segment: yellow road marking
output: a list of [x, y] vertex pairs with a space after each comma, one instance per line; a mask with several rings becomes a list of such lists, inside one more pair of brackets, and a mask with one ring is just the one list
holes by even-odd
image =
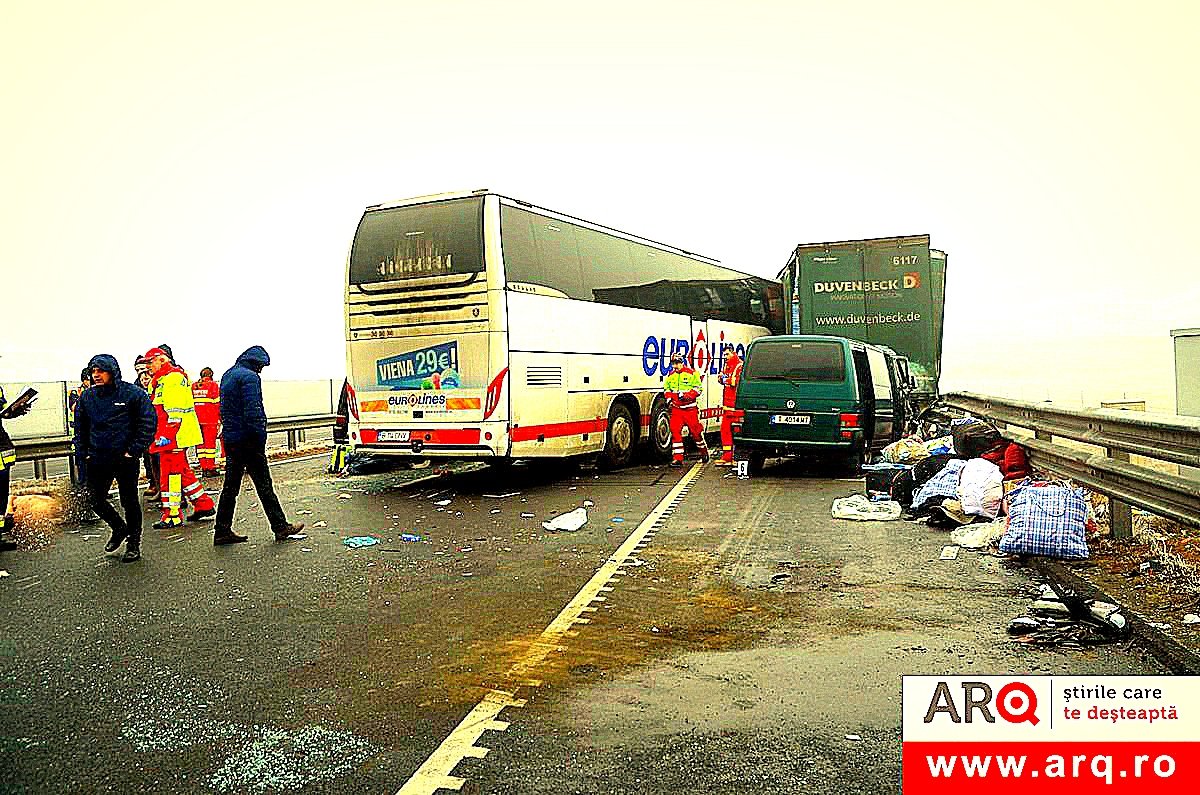
[[657, 505], [530, 646], [526, 654], [514, 663], [506, 675], [506, 689], [494, 689], [488, 692], [398, 791], [396, 795], [431, 795], [439, 789], [460, 790], [467, 780], [452, 774], [453, 769], [466, 757], [483, 758], [490, 749], [474, 745], [485, 731], [503, 731], [509, 724], [496, 718], [504, 708], [525, 706], [526, 700], [515, 697], [520, 687], [536, 687], [541, 683], [529, 675], [552, 653], [566, 650], [561, 640], [577, 635], [572, 626], [591, 622], [581, 614], [598, 610], [590, 603], [604, 600], [600, 591], [613, 591], [607, 583], [624, 574], [620, 567], [626, 566], [651, 532], [679, 503], [704, 466], [698, 463], [692, 467]]

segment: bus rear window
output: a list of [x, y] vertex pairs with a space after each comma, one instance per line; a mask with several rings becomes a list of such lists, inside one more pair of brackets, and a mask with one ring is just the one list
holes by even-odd
[[350, 260], [350, 283], [359, 284], [441, 275], [475, 273], [483, 270], [482, 219], [483, 198], [479, 197], [365, 212], [361, 220], [352, 246]]
[[842, 382], [846, 378], [843, 346], [835, 342], [824, 341], [761, 342], [753, 346], [745, 370], [746, 378], [753, 380], [789, 380], [805, 382]]

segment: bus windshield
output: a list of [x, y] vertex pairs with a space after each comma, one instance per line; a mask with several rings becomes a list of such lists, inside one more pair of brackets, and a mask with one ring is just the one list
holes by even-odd
[[419, 205], [367, 211], [361, 220], [351, 249], [349, 278], [352, 285], [431, 276], [477, 273], [484, 269], [482, 233], [483, 197], [475, 197]]
[[788, 380], [804, 382], [842, 382], [846, 378], [843, 345], [828, 341], [779, 341], [775, 342], [761, 342], [753, 346], [745, 370], [746, 378], [752, 380]]

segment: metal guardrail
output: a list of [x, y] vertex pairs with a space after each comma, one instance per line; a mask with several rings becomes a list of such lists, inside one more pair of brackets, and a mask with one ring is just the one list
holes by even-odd
[[[20, 439], [14, 440], [19, 460], [33, 462], [35, 478], [42, 479], [46, 477], [46, 460], [58, 458], [71, 457], [73, 453], [73, 444], [70, 436], [61, 436], [36, 439]], [[308, 429], [325, 427], [334, 425], [337, 415], [333, 414], [304, 415], [303, 416], [268, 419], [267, 424], [268, 433], [287, 432], [288, 449], [296, 449], [300, 442], [304, 442], [303, 432]]]
[[[1132, 538], [1132, 505], [1184, 524], [1200, 527], [1200, 481], [1130, 463], [1130, 455], [1190, 466], [1200, 466], [1200, 419], [1162, 415], [1150, 415], [1110, 409], [1092, 410], [1070, 410], [1052, 406], [970, 393], [953, 393], [943, 397], [942, 403], [996, 423], [1006, 438], [1025, 447], [1035, 465], [1082, 484], [1110, 498], [1110, 522], [1114, 538]], [[1056, 436], [1104, 448], [1105, 453], [1092, 453], [1053, 443]], [[1033, 430], [1034, 438], [1008, 433], [1008, 425]]]

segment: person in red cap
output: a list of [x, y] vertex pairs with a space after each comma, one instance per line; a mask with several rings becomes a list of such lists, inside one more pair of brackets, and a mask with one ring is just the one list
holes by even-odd
[[200, 379], [191, 386], [197, 416], [203, 437], [202, 445], [197, 449], [201, 470], [201, 477], [213, 477], [219, 474], [216, 464], [218, 449], [218, 431], [220, 420], [220, 387], [213, 379], [214, 371], [209, 366], [200, 370]]
[[733, 446], [732, 423], [736, 413], [735, 406], [737, 387], [741, 379], [743, 363], [732, 345], [725, 349], [723, 369], [717, 380], [723, 385], [721, 433], [722, 451], [721, 459], [717, 462], [717, 466], [727, 466], [733, 463]]
[[150, 451], [159, 456], [160, 480], [159, 484], [162, 503], [162, 519], [152, 526], [159, 530], [183, 525], [182, 501], [185, 496], [196, 508], [188, 520], [193, 521], [215, 517], [215, 505], [191, 470], [186, 454], [187, 448], [199, 445], [203, 439], [189, 383], [185, 372], [173, 363], [167, 352], [157, 347], [149, 350], [144, 356], [150, 362], [152, 400], [157, 416], [157, 425]]

